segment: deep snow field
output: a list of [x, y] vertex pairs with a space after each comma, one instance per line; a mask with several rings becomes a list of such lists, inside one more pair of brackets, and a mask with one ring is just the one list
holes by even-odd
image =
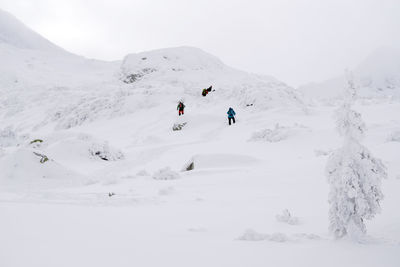
[[[383, 183], [382, 213], [367, 223], [368, 237], [362, 244], [348, 239], [335, 240], [328, 231], [328, 185], [324, 167], [330, 153], [341, 146], [342, 141], [336, 130], [334, 114], [341, 101], [340, 97], [318, 100], [313, 99], [315, 90], [322, 90], [316, 85], [305, 95], [272, 77], [246, 73], [226, 66], [217, 58], [196, 48], [186, 47], [165, 49], [128, 55], [122, 61], [108, 62], [87, 59], [68, 53], [27, 28], [11, 15], [0, 9], [0, 267], [172, 266], [193, 267], [251, 266], [400, 267], [400, 102], [394, 93], [400, 90], [400, 78], [379, 75], [378, 84], [372, 82], [374, 73], [363, 72], [365, 97], [358, 100], [354, 108], [361, 113], [368, 130], [363, 144], [387, 166], [388, 178]], [[237, 112], [237, 123], [229, 127], [226, 112], [230, 106]], [[176, 109], [179, 99], [185, 100], [185, 116], [179, 117]], [[201, 89], [212, 85], [215, 90], [205, 97], [201, 97]], [[181, 130], [173, 132], [173, 125], [184, 124]]]
[[[207, 104], [207, 108], [195, 108], [193, 103], [187, 103], [186, 114], [178, 119], [173, 105], [166, 105], [112, 120], [104, 120], [39, 137], [45, 139], [39, 150], [54, 160], [41, 164], [38, 158], [30, 153], [31, 146], [12, 148], [20, 152], [2, 156], [1, 163], [13, 167], [9, 177], [2, 175], [0, 194], [0, 235], [2, 239], [0, 250], [0, 266], [278, 266], [398, 266], [400, 247], [400, 214], [398, 209], [400, 184], [400, 142], [389, 141], [391, 134], [400, 129], [400, 103], [359, 103], [355, 108], [362, 113], [369, 129], [365, 143], [388, 167], [389, 178], [383, 183], [384, 200], [381, 214], [367, 224], [370, 240], [365, 245], [346, 240], [334, 240], [328, 232], [327, 205], [328, 187], [324, 173], [328, 152], [340, 146], [340, 139], [335, 130], [333, 114], [335, 107], [319, 106], [309, 107], [307, 113], [289, 108], [256, 112], [237, 108], [237, 123], [229, 127], [225, 115], [228, 106]], [[108, 161], [89, 157], [85, 145], [91, 142], [89, 136], [108, 141], [109, 146], [124, 153], [124, 160]], [[276, 219], [287, 208], [295, 219], [292, 224]], [[181, 131], [172, 131], [172, 125], [179, 120], [189, 122]], [[271, 129], [263, 138], [252, 138], [252, 134], [264, 129]], [[183, 166], [194, 159], [194, 170], [182, 172]], [[171, 167], [172, 174], [157, 174], [164, 167]], [[177, 179], [164, 180], [154, 179], [162, 177]]]

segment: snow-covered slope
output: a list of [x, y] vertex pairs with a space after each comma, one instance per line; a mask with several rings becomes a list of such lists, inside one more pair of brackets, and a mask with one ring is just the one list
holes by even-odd
[[[354, 77], [357, 81], [358, 86], [360, 87], [358, 92], [361, 97], [396, 97], [396, 98], [400, 97], [400, 50], [393, 48], [384, 47], [376, 50], [352, 71]], [[343, 93], [343, 89], [345, 84], [344, 75], [319, 83], [315, 83], [302, 86], [298, 89], [308, 96], [326, 99], [340, 97]]]
[[[0, 115], [4, 118], [3, 125], [29, 132], [33, 129], [38, 130], [45, 127], [60, 129], [67, 129], [100, 119], [117, 117], [161, 105], [174, 107], [179, 99], [186, 99], [189, 105], [199, 105], [205, 108], [209, 105], [228, 105], [252, 108], [256, 110], [286, 106], [290, 106], [303, 109], [304, 105], [299, 95], [294, 89], [271, 77], [257, 75], [235, 70], [225, 65], [217, 58], [197, 48], [183, 47], [163, 49], [128, 55], [123, 61], [107, 62], [87, 59], [64, 51], [32, 31], [6, 12], [0, 12], [0, 20], [4, 22], [0, 29], [1, 40], [0, 45], [0, 73], [0, 90], [2, 94]], [[204, 99], [201, 95], [201, 90], [211, 85], [216, 90]]]
[[[324, 177], [326, 158], [340, 143], [331, 118], [333, 107], [311, 107], [308, 113], [302, 111], [305, 107], [296, 90], [271, 77], [251, 74], [230, 68], [215, 57], [197, 48], [183, 47], [164, 49], [128, 55], [123, 61], [109, 62], [90, 60], [69, 53], [23, 33], [27, 30], [3, 26], [1, 36], [8, 32], [22, 37], [16, 42], [0, 42], [0, 158], [0, 266], [14, 267], [93, 266], [231, 266], [333, 266], [397, 267], [400, 235], [400, 219], [398, 211], [400, 181], [399, 142], [399, 103], [359, 106], [371, 132], [365, 144], [388, 166], [389, 180], [384, 182], [383, 214], [368, 225], [369, 233], [376, 238], [367, 245], [333, 241], [328, 232], [328, 187]], [[226, 112], [231, 105], [236, 111], [236, 124], [228, 127]], [[178, 99], [185, 99], [185, 114], [179, 117], [176, 108]], [[205, 97], [201, 96], [201, 90], [211, 85], [216, 90]], [[172, 130], [175, 124], [185, 125], [178, 131]]]

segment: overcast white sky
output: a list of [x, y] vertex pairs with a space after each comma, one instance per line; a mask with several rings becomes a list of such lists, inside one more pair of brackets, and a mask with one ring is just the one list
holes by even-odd
[[201, 48], [219, 57], [228, 65], [248, 71], [272, 75], [294, 86], [312, 81], [320, 81], [342, 73], [346, 67], [352, 68], [376, 48], [383, 46], [400, 47], [400, 0], [160, 0], [0, 0], [0, 8], [10, 12], [31, 28], [58, 45], [74, 53], [93, 58], [108, 60], [122, 59], [125, 54], [166, 47], [188, 45]]

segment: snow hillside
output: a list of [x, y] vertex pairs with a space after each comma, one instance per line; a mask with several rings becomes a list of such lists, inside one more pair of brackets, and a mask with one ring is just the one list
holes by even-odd
[[[312, 108], [312, 115], [284, 110], [271, 110], [254, 113], [238, 108], [236, 125], [227, 126], [224, 106], [207, 109], [188, 107], [185, 116], [178, 117], [174, 109], [166, 105], [110, 120], [102, 120], [47, 134], [32, 133], [31, 137], [11, 136], [7, 146], [3, 146], [0, 161], [0, 211], [2, 215], [0, 230], [3, 241], [0, 246], [0, 260], [7, 266], [62, 266], [110, 265], [125, 266], [137, 265], [146, 266], [172, 265], [177, 266], [264, 266], [269, 263], [280, 266], [398, 266], [400, 245], [400, 219], [398, 208], [400, 182], [399, 141], [386, 141], [392, 132], [399, 131], [398, 104], [357, 105], [367, 123], [369, 130], [366, 144], [388, 167], [389, 178], [383, 183], [382, 213], [367, 224], [370, 241], [366, 244], [358, 244], [346, 240], [334, 241], [328, 232], [328, 186], [324, 173], [327, 157], [340, 143], [332, 122], [333, 107]], [[251, 139], [254, 133], [269, 128], [275, 138]], [[188, 122], [181, 131], [172, 131], [172, 125], [177, 122]], [[287, 208], [295, 219], [276, 219]], [[41, 158], [32, 152], [48, 156], [49, 161], [41, 163]], [[43, 142], [30, 143], [33, 138], [42, 138]], [[193, 162], [193, 170], [185, 171], [189, 165]]]
[[[11, 127], [27, 132], [47, 127], [59, 129], [67, 129], [102, 118], [112, 118], [132, 113], [144, 108], [151, 108], [167, 102], [173, 106], [180, 99], [184, 99], [194, 104], [207, 108], [212, 97], [229, 105], [237, 105], [251, 109], [265, 109], [283, 106], [290, 106], [305, 110], [305, 106], [301, 97], [294, 89], [271, 77], [251, 74], [229, 68], [215, 57], [197, 48], [183, 47], [164, 49], [128, 55], [123, 61], [107, 62], [88, 59], [66, 52], [33, 32], [12, 16], [2, 10], [0, 19], [3, 23], [0, 28], [0, 36], [3, 36], [0, 43], [0, 56], [2, 60], [0, 64], [0, 91], [2, 95], [0, 115], [4, 117], [3, 127]], [[201, 99], [201, 89], [214, 85], [215, 92], [205, 99]], [[24, 123], [20, 126], [21, 118], [24, 118]]]
[[[393, 48], [384, 47], [376, 50], [372, 53], [360, 64], [352, 71], [360, 88], [359, 91], [359, 95], [364, 98], [400, 98], [400, 50]], [[343, 96], [343, 90], [345, 82], [345, 76], [343, 75], [323, 82], [305, 85], [300, 87], [299, 90], [309, 97], [320, 99], [338, 98]]]
[[[388, 179], [383, 181], [382, 213], [367, 222], [368, 237], [362, 244], [346, 239], [334, 240], [328, 230], [328, 201], [329, 188], [325, 174], [327, 158], [342, 144], [333, 119], [335, 106], [309, 106], [296, 90], [271, 77], [251, 74], [230, 68], [215, 57], [197, 48], [187, 47], [170, 48], [127, 55], [122, 61], [110, 62], [91, 60], [37, 44], [23, 47], [9, 41], [0, 44], [0, 234], [0, 266], [12, 267], [115, 266], [238, 266], [329, 266], [397, 267], [400, 263], [400, 214], [398, 210], [400, 183], [400, 117], [400, 103], [395, 101], [359, 101], [353, 108], [361, 113], [368, 129], [364, 145], [387, 166]], [[23, 37], [23, 43], [32, 43], [36, 40], [20, 33], [20, 28], [3, 26], [1, 35], [10, 32]], [[236, 110], [236, 123], [228, 127], [227, 114], [229, 106]], [[178, 100], [184, 100], [186, 107], [184, 116], [177, 115]], [[211, 85], [216, 89], [205, 97], [201, 96], [201, 90]]]

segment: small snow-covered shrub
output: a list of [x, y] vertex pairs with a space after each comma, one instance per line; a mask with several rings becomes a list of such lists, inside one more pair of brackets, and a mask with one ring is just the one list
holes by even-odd
[[39, 157], [40, 157], [40, 163], [42, 163], [42, 164], [48, 161], [49, 160], [47, 156], [46, 155], [35, 152], [32, 153], [34, 154]]
[[174, 187], [170, 187], [172, 186], [165, 188], [159, 190], [158, 194], [163, 196], [170, 195], [175, 191]]
[[391, 133], [388, 138], [388, 141], [396, 142], [400, 142], [400, 131], [396, 131], [392, 133]]
[[179, 173], [176, 172], [171, 170], [169, 167], [168, 167], [161, 169], [153, 174], [153, 179], [158, 180], [170, 180], [179, 179], [180, 177]]
[[30, 144], [38, 143], [42, 143], [44, 141], [41, 139], [35, 139], [31, 141]]
[[281, 233], [265, 234], [259, 233], [251, 229], [247, 229], [238, 239], [238, 240], [249, 241], [261, 241], [265, 240], [275, 242], [284, 242], [289, 241], [289, 239], [286, 234]]
[[183, 123], [175, 123], [172, 128], [174, 132], [175, 131], [179, 131], [183, 129], [183, 128], [187, 123], [185, 122]]
[[261, 241], [267, 239], [267, 235], [265, 234], [259, 233], [252, 229], [248, 229], [240, 236], [239, 236], [238, 240], [251, 241]]
[[136, 73], [133, 73], [129, 74], [122, 78], [122, 80], [123, 82], [128, 84], [133, 83], [139, 80], [144, 76], [146, 75], [157, 71], [157, 69], [153, 68], [144, 68], [142, 69]]
[[277, 221], [286, 223], [292, 225], [300, 224], [299, 223], [299, 219], [296, 217], [292, 216], [288, 210], [289, 209], [286, 209], [282, 211], [282, 214], [280, 214], [276, 215], [276, 217]]
[[99, 158], [106, 161], [115, 161], [119, 160], [124, 159], [124, 156], [122, 152], [118, 150], [109, 147], [108, 143], [106, 142], [105, 142], [101, 144], [95, 143], [93, 143], [89, 149], [89, 151], [90, 155], [94, 158]]
[[313, 234], [301, 233], [293, 234], [289, 236], [283, 233], [277, 232], [270, 234], [259, 233], [251, 229], [247, 229], [241, 236], [239, 236], [238, 240], [247, 241], [261, 241], [282, 242], [295, 242], [305, 240], [320, 240], [321, 238], [320, 236]]
[[273, 129], [266, 129], [256, 132], [253, 133], [250, 139], [250, 141], [257, 141], [274, 142], [278, 142], [286, 139], [292, 135], [295, 134], [297, 126], [291, 127], [281, 126], [277, 123]]
[[143, 170], [138, 171], [136, 174], [136, 176], [150, 176], [150, 175], [147, 171], [143, 169]]

